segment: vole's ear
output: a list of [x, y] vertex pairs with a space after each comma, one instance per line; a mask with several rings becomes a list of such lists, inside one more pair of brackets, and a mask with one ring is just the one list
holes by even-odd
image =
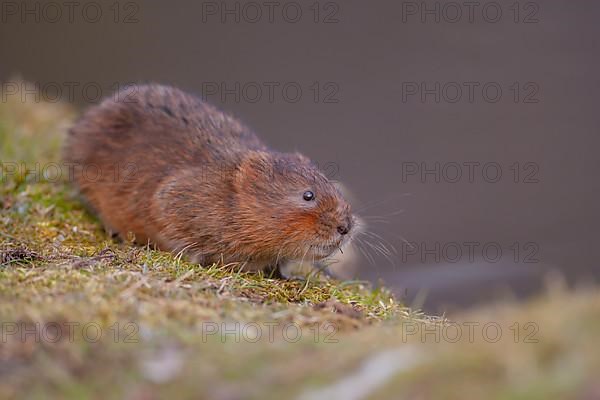
[[261, 151], [250, 151], [245, 153], [238, 166], [235, 172], [234, 182], [237, 187], [259, 187], [260, 185], [267, 184], [272, 180], [274, 172], [273, 165], [273, 158], [270, 153]]

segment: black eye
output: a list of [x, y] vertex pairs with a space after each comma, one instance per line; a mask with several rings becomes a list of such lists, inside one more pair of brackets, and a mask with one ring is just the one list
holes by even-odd
[[313, 192], [311, 191], [307, 191], [303, 193], [303, 198], [305, 201], [309, 201], [314, 200], [315, 196]]

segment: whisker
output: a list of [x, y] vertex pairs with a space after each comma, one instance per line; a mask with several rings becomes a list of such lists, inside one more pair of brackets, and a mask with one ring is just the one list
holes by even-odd
[[412, 244], [408, 241], [402, 236], [398, 235], [396, 236], [404, 242], [402, 243], [404, 243], [410, 247], [412, 251], [413, 248], [414, 250], [414, 245]]
[[386, 250], [392, 254], [398, 255], [399, 254], [395, 246], [391, 243], [378, 234], [372, 231], [366, 231], [365, 230], [364, 235], [371, 237], [379, 242]]
[[395, 211], [384, 214], [378, 215], [369, 215], [359, 214], [358, 216], [361, 218], [369, 220], [370, 219], [383, 219], [387, 220], [387, 218], [395, 216], [402, 214], [407, 210], [404, 209], [400, 209]]
[[362, 216], [360, 217], [370, 223], [383, 223], [388, 224], [392, 222], [388, 219], [382, 217], [370, 216]]
[[300, 262], [300, 266], [301, 265], [304, 263], [304, 259], [310, 248], [311, 247], [307, 247], [306, 250], [305, 250]]
[[393, 255], [387, 248], [380, 243], [371, 243], [366, 237], [362, 239], [364, 240], [364, 242], [368, 245], [375, 251], [382, 255], [387, 261], [389, 261], [392, 266], [395, 266]]
[[404, 193], [392, 195], [387, 198], [364, 204], [364, 205], [355, 209], [355, 212], [360, 213], [360, 212], [373, 207], [376, 206], [380, 205], [385, 204], [385, 203], [395, 199], [412, 195], [412, 193]]
[[375, 260], [374, 259], [365, 246], [364, 242], [357, 238], [356, 242], [356, 246], [363, 255], [372, 266], [376, 266]]

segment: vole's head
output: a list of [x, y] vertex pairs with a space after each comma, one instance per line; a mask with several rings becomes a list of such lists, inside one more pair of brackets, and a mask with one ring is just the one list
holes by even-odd
[[254, 251], [257, 257], [276, 260], [295, 259], [315, 260], [324, 258], [343, 248], [349, 241], [355, 229], [355, 219], [351, 213], [350, 206], [335, 185], [330, 181], [305, 157], [299, 154], [282, 154], [262, 152], [250, 152], [242, 160], [234, 178], [235, 203], [236, 225], [240, 225], [241, 232], [251, 232], [246, 239], [240, 238], [241, 244], [247, 244], [250, 252]]

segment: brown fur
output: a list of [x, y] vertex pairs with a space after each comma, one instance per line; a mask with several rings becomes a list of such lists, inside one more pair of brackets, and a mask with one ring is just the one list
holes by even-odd
[[[347, 242], [351, 234], [341, 235], [336, 228], [343, 226], [351, 229], [354, 220], [349, 207], [335, 186], [302, 155], [279, 153], [270, 150], [244, 125], [196, 97], [167, 86], [149, 85], [125, 90], [89, 109], [70, 131], [65, 150], [65, 160], [73, 166], [74, 178], [81, 192], [109, 230], [124, 237], [133, 232], [137, 243], [151, 243], [162, 249], [177, 252], [182, 251], [201, 264], [217, 262], [242, 262], [250, 270], [274, 267], [289, 260], [325, 258]], [[315, 192], [315, 200], [306, 202], [302, 194], [308, 190]]]

